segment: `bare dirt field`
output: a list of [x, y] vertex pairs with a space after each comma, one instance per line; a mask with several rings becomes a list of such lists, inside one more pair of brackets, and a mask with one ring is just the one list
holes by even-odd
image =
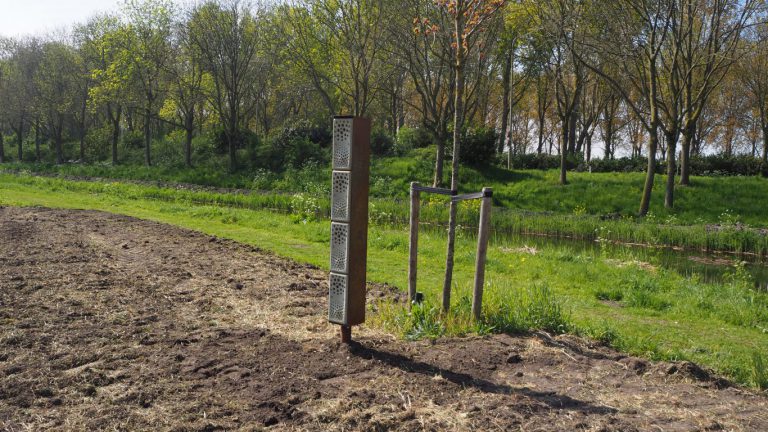
[[[320, 270], [280, 258], [252, 247], [153, 222], [96, 212], [0, 208], [0, 429], [11, 431], [36, 430], [161, 430], [184, 431], [242, 430], [521, 430], [668, 431], [768, 430], [768, 397], [735, 386], [691, 364], [650, 362], [624, 355], [571, 336], [550, 337], [542, 334], [406, 342], [372, 329], [354, 330], [357, 342], [349, 346], [338, 343], [337, 328], [325, 322], [326, 273]], [[370, 286], [369, 298], [398, 295], [386, 286]]]

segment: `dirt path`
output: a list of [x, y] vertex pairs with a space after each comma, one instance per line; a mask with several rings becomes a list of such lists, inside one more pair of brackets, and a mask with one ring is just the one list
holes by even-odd
[[[689, 364], [652, 363], [622, 355], [569, 336], [551, 338], [543, 334], [526, 337], [500, 336], [407, 343], [369, 329], [356, 332], [359, 343], [348, 347], [337, 343], [336, 328], [325, 322], [326, 273], [246, 246], [166, 225], [98, 212], [0, 208], [0, 430], [55, 430], [274, 430], [593, 430], [598, 431], [699, 430], [768, 430], [768, 398], [734, 387]], [[384, 287], [372, 287], [370, 296], [395, 295]]]

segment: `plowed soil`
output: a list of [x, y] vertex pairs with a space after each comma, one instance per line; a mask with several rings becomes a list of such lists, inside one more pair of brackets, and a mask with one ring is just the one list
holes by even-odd
[[[545, 333], [407, 342], [365, 327], [355, 330], [356, 343], [340, 345], [336, 327], [325, 322], [327, 286], [325, 271], [273, 256], [252, 247], [171, 226], [99, 212], [0, 208], [0, 430], [152, 430], [191, 431], [236, 430], [540, 430], [651, 431], [768, 430], [768, 398], [735, 386], [690, 363], [658, 363], [630, 357], [572, 336], [551, 337]], [[369, 298], [398, 297], [396, 291], [384, 286], [369, 286]]]

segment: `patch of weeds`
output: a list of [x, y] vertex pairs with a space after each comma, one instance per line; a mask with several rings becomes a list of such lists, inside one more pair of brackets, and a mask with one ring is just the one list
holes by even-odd
[[623, 297], [627, 306], [654, 310], [659, 311], [665, 310], [671, 307], [671, 303], [661, 298], [657, 293], [660, 289], [658, 281], [652, 278], [645, 276], [636, 276], [631, 279]]
[[445, 326], [442, 321], [441, 314], [438, 308], [425, 303], [413, 305], [409, 313], [404, 315], [404, 321], [401, 325], [406, 339], [415, 340], [426, 338], [433, 339], [439, 338], [445, 334]]
[[752, 353], [751, 376], [752, 383], [758, 388], [762, 390], [768, 389], [768, 366], [763, 355], [760, 352], [756, 351]]
[[239, 220], [237, 216], [229, 214], [230, 215], [225, 215], [221, 220], [222, 223], [227, 224], [236, 224]]
[[535, 284], [527, 293], [526, 305], [522, 309], [524, 321], [528, 323], [530, 328], [539, 329], [559, 334], [567, 332], [570, 327], [570, 318], [552, 291], [547, 285], [536, 286]]
[[615, 301], [617, 302], [622, 300], [624, 295], [623, 290], [616, 287], [610, 288], [598, 288], [595, 293], [595, 297], [599, 300], [604, 301]]
[[562, 304], [547, 285], [535, 285], [511, 298], [490, 302], [486, 310], [483, 321], [485, 325], [494, 329], [499, 332], [518, 333], [536, 329], [558, 334], [565, 333], [572, 327], [570, 316], [564, 309]]
[[586, 337], [593, 340], [602, 345], [607, 346], [614, 346], [620, 337], [615, 328], [604, 322], [601, 324], [584, 328], [577, 331], [578, 335]]
[[309, 194], [299, 193], [292, 197], [290, 205], [292, 213], [291, 216], [292, 220], [296, 223], [303, 223], [305, 224], [311, 221], [319, 221], [321, 214], [321, 209], [317, 199]]
[[671, 303], [648, 291], [642, 290], [631, 290], [626, 299], [626, 303], [628, 306], [655, 310], [660, 311], [668, 309], [671, 307]]

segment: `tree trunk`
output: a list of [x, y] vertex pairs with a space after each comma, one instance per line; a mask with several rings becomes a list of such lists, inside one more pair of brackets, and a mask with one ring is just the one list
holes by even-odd
[[443, 173], [445, 154], [445, 134], [442, 130], [441, 132], [436, 133], [435, 136], [437, 143], [435, 166], [433, 182], [433, 187], [441, 187], [443, 183]]
[[612, 121], [608, 121], [607, 127], [604, 145], [605, 145], [604, 152], [604, 159], [607, 160], [611, 159], [612, 150], [613, 142], [612, 144], [613, 138]]
[[576, 133], [578, 118], [578, 114], [575, 104], [568, 118], [568, 130], [567, 149], [567, 153], [572, 154], [576, 154], [576, 141], [577, 133]]
[[35, 138], [34, 136], [35, 144], [35, 149], [36, 161], [40, 162], [41, 158], [40, 149], [40, 130], [39, 119], [36, 119], [35, 124]]
[[18, 157], [19, 162], [23, 162], [23, 118], [19, 123], [19, 127], [17, 135]]
[[665, 207], [671, 210], [674, 206], [674, 192], [676, 169], [676, 157], [677, 131], [666, 134], [667, 146], [667, 177], [665, 191]]
[[569, 117], [565, 117], [561, 124], [562, 141], [560, 147], [560, 175], [559, 182], [562, 186], [567, 184], [567, 173], [566, 171], [567, 157], [566, 157], [569, 144], [570, 130], [570, 123], [567, 119]]
[[[456, 54], [455, 77], [456, 86], [454, 120], [452, 169], [451, 178], [451, 191], [458, 191], [458, 183], [461, 133], [464, 119], [464, 84], [465, 86], [463, 41], [464, 19], [463, 14], [457, 14], [455, 21]], [[458, 203], [452, 200], [450, 204], [448, 238], [445, 276], [443, 288], [442, 310], [447, 313], [450, 308], [450, 303], [455, 242]]]
[[763, 163], [768, 163], [768, 125], [762, 128], [763, 145], [762, 154], [762, 159]]
[[81, 106], [81, 119], [79, 127], [80, 131], [80, 162], [85, 164], [85, 149], [86, 127], [86, 119], [87, 101], [87, 97], [83, 99]]
[[543, 117], [539, 117], [538, 132], [537, 154], [541, 154], [543, 151], [544, 140], [544, 136], [545, 118]]
[[192, 167], [192, 142], [194, 134], [194, 123], [192, 118], [188, 117], [185, 122], [185, 126], [186, 132], [184, 149], [185, 159], [185, 163], [187, 167]]
[[54, 128], [55, 140], [55, 147], [57, 164], [60, 165], [64, 163], [63, 148], [62, 142], [63, 124], [63, 116], [60, 115]]
[[655, 157], [658, 146], [658, 132], [656, 130], [650, 131], [649, 138], [647, 161], [647, 169], [642, 198], [639, 213], [640, 216], [644, 216], [648, 214], [650, 204], [651, 194], [653, 188], [656, 165], [656, 159]]
[[503, 93], [502, 92], [503, 105], [501, 115], [501, 129], [499, 135], [497, 146], [497, 153], [502, 155], [505, 145], [505, 140], [507, 135], [508, 119], [510, 112], [510, 87], [513, 63], [512, 49], [509, 49], [505, 57], [503, 73], [502, 77]]
[[689, 125], [682, 132], [683, 136], [680, 165], [681, 170], [680, 177], [680, 186], [690, 186], [690, 161], [692, 142], [695, 136], [695, 125]]
[[118, 147], [120, 130], [120, 121], [122, 113], [122, 108], [119, 104], [114, 113], [112, 112], [112, 108], [108, 106], [108, 113], [112, 122], [112, 140], [111, 144], [112, 156], [112, 164], [113, 166], [118, 164], [118, 155], [117, 151]]
[[152, 166], [151, 157], [151, 110], [148, 106], [145, 110], [144, 133], [145, 160], [145, 166]]

